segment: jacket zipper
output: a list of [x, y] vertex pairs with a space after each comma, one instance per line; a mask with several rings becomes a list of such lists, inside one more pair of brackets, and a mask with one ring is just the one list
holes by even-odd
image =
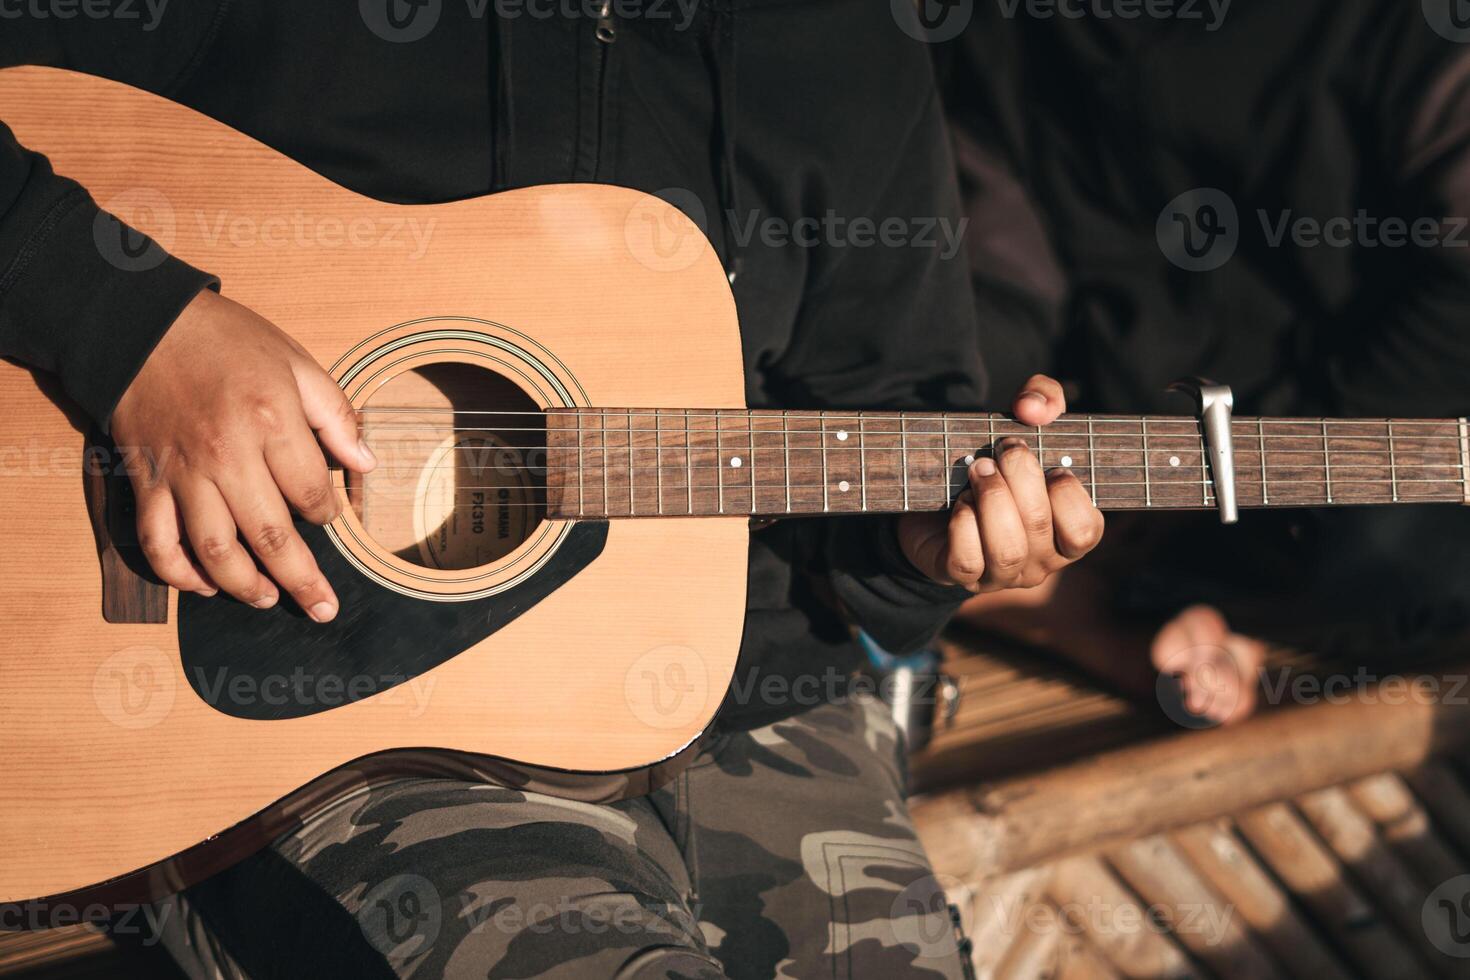
[[606, 82], [607, 67], [611, 45], [617, 40], [617, 28], [612, 7], [613, 0], [601, 0], [597, 13], [595, 36], [598, 43], [594, 90], [597, 110], [597, 130], [592, 152], [592, 179], [600, 177], [601, 155], [608, 112]]
[[596, 30], [596, 36], [598, 40], [606, 44], [610, 44], [616, 41], [616, 27], [612, 10], [612, 0], [603, 0], [598, 12], [598, 18]]

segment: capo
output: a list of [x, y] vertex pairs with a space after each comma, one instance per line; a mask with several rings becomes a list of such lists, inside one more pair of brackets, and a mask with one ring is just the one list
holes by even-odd
[[1238, 520], [1238, 509], [1236, 496], [1232, 428], [1233, 394], [1229, 386], [1216, 384], [1208, 379], [1193, 377], [1181, 379], [1171, 384], [1167, 390], [1183, 392], [1194, 399], [1202, 430], [1205, 448], [1214, 484], [1220, 517], [1222, 524], [1235, 524]]

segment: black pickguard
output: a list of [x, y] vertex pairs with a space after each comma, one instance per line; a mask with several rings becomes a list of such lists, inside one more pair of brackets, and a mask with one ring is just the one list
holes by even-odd
[[[309, 716], [359, 700], [411, 680], [498, 631], [568, 581], [601, 554], [609, 531], [606, 522], [578, 522], [544, 566], [528, 580], [493, 596], [460, 602], [433, 602], [402, 595], [367, 578], [350, 565], [321, 528], [300, 521], [296, 526], [341, 600], [341, 613], [331, 624], [315, 624], [285, 598], [272, 610], [258, 611], [228, 598], [181, 594], [178, 606], [179, 647], [185, 676], [201, 699], [226, 715], [253, 720], [279, 720]], [[523, 651], [529, 668], [533, 651]]]

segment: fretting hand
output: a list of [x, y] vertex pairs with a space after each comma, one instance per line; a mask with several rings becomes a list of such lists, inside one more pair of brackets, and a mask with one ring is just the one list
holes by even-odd
[[[1029, 446], [1020, 439], [1005, 439], [995, 447], [994, 458], [980, 457], [968, 468], [969, 485], [947, 513], [904, 515], [897, 526], [901, 549], [916, 568], [938, 583], [961, 585], [976, 593], [1033, 587], [1089, 552], [1102, 538], [1104, 519], [1075, 475], [1061, 468], [1045, 474]], [[1039, 374], [1028, 380], [1013, 402], [1013, 415], [1028, 426], [1047, 426], [1066, 410], [1060, 383]]]

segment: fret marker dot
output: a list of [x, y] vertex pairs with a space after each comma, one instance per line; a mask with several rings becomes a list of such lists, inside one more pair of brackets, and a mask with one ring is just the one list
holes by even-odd
[[1171, 467], [1178, 467], [1181, 463], [1181, 459], [1177, 456], [1171, 456], [1169, 459], [1169, 463]]
[[733, 468], [740, 468], [743, 462], [740, 456], [731, 457], [730, 466]]
[[839, 482], [838, 489], [842, 492], [846, 492], [850, 490], [850, 485], [848, 481], [844, 480]]
[[1073, 465], [1073, 461], [1072, 457], [1068, 455], [1063, 455], [1060, 460], [1060, 464], [1064, 467], [1070, 467]]
[[840, 441], [846, 441], [848, 438], [848, 432], [845, 430], [839, 430], [836, 434], [836, 438]]

